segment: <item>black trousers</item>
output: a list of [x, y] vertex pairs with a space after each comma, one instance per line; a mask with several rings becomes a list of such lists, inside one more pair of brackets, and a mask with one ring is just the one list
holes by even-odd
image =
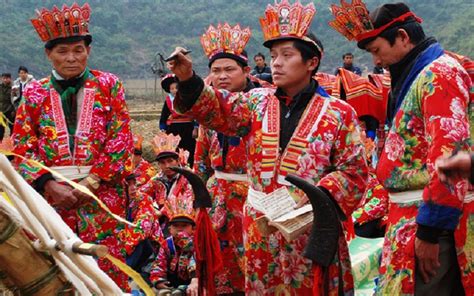
[[190, 122], [188, 123], [174, 123], [167, 126], [166, 132], [169, 134], [180, 135], [181, 139], [178, 147], [187, 150], [189, 153], [188, 163], [192, 169], [194, 161], [194, 153], [196, 144], [196, 140], [192, 137], [192, 133], [194, 128], [194, 122]]
[[461, 281], [459, 265], [457, 259], [454, 239], [453, 234], [442, 234], [439, 239], [439, 261], [441, 265], [437, 271], [435, 276], [430, 279], [429, 283], [425, 284], [421, 275], [417, 270], [415, 274], [415, 295], [418, 296], [425, 296], [423, 295], [432, 296], [464, 296], [465, 294]]

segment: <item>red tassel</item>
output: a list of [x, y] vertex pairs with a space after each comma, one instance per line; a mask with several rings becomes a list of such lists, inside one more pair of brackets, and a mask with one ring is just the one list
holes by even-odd
[[313, 264], [313, 276], [314, 280], [313, 287], [313, 296], [319, 296], [323, 295], [323, 277], [322, 268], [318, 265]]
[[194, 236], [194, 240], [196, 260], [196, 265], [197, 275], [199, 279], [199, 295], [204, 295], [204, 287], [206, 291], [206, 294], [211, 296], [216, 295], [214, 279], [216, 274], [223, 266], [220, 246], [217, 235], [212, 226], [212, 223], [206, 210], [207, 209], [199, 209], [196, 221], [196, 227]]

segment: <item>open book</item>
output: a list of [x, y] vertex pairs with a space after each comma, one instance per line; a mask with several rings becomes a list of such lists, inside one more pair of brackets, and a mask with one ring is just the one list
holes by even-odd
[[295, 210], [296, 203], [289, 193], [286, 187], [283, 187], [269, 194], [252, 190], [249, 191], [248, 202], [257, 210], [263, 213], [264, 215], [256, 220], [257, 226], [263, 235], [267, 235], [279, 230], [287, 241], [291, 241], [308, 230], [312, 226], [313, 217], [312, 208], [309, 204]]

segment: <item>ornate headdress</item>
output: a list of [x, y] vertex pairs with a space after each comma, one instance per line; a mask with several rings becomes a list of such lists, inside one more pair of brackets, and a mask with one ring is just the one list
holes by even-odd
[[156, 158], [158, 160], [165, 157], [173, 156], [178, 157], [179, 155], [177, 151], [178, 146], [181, 139], [180, 135], [166, 134], [165, 132], [159, 131], [157, 135], [153, 138], [152, 143]]
[[288, 0], [283, 0], [279, 3], [275, 2], [274, 6], [268, 4], [268, 5], [265, 11], [265, 16], [260, 18], [260, 23], [264, 37], [264, 47], [270, 47], [272, 42], [277, 40], [294, 39], [302, 40], [309, 43], [317, 49], [321, 53], [323, 52], [322, 48], [314, 41], [306, 36], [307, 33], [316, 12], [313, 2], [303, 6], [298, 0], [292, 5], [289, 4]]
[[180, 191], [179, 195], [170, 194], [164, 199], [163, 204], [163, 214], [169, 218], [170, 223], [177, 222], [186, 222], [194, 224], [195, 222], [194, 195], [193, 191], [190, 186], [191, 186], [186, 178], [182, 177], [175, 181], [179, 183], [175, 186], [179, 186], [181, 188], [186, 188], [187, 185], [190, 188]]
[[352, 0], [350, 4], [343, 0], [340, 1], [341, 5], [339, 8], [337, 5], [333, 4], [330, 9], [335, 18], [334, 20], [329, 22], [328, 24], [350, 41], [356, 40], [355, 41], [359, 42], [376, 37], [394, 24], [404, 22], [410, 19], [412, 19], [417, 22], [421, 23], [422, 19], [418, 17], [412, 12], [408, 8], [405, 4], [390, 4], [397, 8], [390, 14], [382, 15], [383, 19], [381, 24], [377, 24], [371, 17], [364, 3], [360, 0]]
[[211, 65], [213, 61], [219, 58], [230, 58], [235, 59], [247, 65], [248, 61], [248, 58], [244, 50], [251, 36], [251, 32], [249, 27], [242, 29], [239, 24], [232, 27], [227, 23], [224, 23], [224, 25], [218, 24], [217, 28], [211, 25], [201, 37], [200, 40], [204, 51], [209, 60], [209, 65]]
[[90, 6], [86, 2], [81, 8], [76, 2], [70, 7], [64, 4], [60, 11], [55, 5], [50, 11], [43, 7], [41, 10], [36, 10], [37, 18], [31, 19], [31, 22], [43, 42], [46, 42], [45, 46], [52, 45], [63, 39], [69, 39], [78, 40], [85, 39], [90, 43], [92, 38], [89, 32], [89, 24], [91, 12]]

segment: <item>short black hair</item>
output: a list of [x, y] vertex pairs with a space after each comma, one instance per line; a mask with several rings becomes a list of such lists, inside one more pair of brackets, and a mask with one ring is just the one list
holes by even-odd
[[2, 73], [1, 76], [7, 78], [11, 78], [11, 73]]
[[59, 38], [48, 41], [44, 45], [46, 49], [51, 50], [56, 46], [59, 44], [69, 43], [73, 43], [78, 42], [84, 40], [86, 48], [87, 47], [89, 47], [92, 42], [92, 36], [90, 35], [85, 35], [81, 36], [72, 36], [63, 38]]
[[258, 53], [254, 56], [254, 61], [257, 57], [261, 57], [265, 62], [265, 56], [260, 52]]
[[27, 73], [29, 73], [28, 69], [24, 66], [20, 66], [18, 69], [18, 73], [21, 71], [23, 71]]
[[395, 26], [384, 31], [378, 36], [387, 40], [391, 46], [393, 46], [396, 38], [399, 34], [399, 29], [404, 29], [407, 33], [410, 38], [410, 40], [413, 45], [417, 45], [421, 42], [426, 39], [425, 33], [421, 25], [417, 22], [413, 21], [414, 22], [410, 22]]
[[[322, 52], [319, 51], [314, 49], [316, 47], [312, 46], [309, 46], [307, 41], [300, 40], [296, 39], [298, 40], [294, 40], [293, 46], [300, 52], [303, 60], [303, 62], [305, 62], [315, 57], [317, 57], [319, 61], [318, 65], [313, 71], [311, 75], [312, 76], [314, 76], [317, 72], [321, 63]], [[315, 42], [321, 50], [322, 51], [324, 51], [324, 48], [322, 43], [314, 34], [310, 32], [306, 36]]]
[[346, 56], [350, 56], [353, 57], [353, 54], [350, 52], [348, 52], [342, 55], [342, 59], [344, 60]]

